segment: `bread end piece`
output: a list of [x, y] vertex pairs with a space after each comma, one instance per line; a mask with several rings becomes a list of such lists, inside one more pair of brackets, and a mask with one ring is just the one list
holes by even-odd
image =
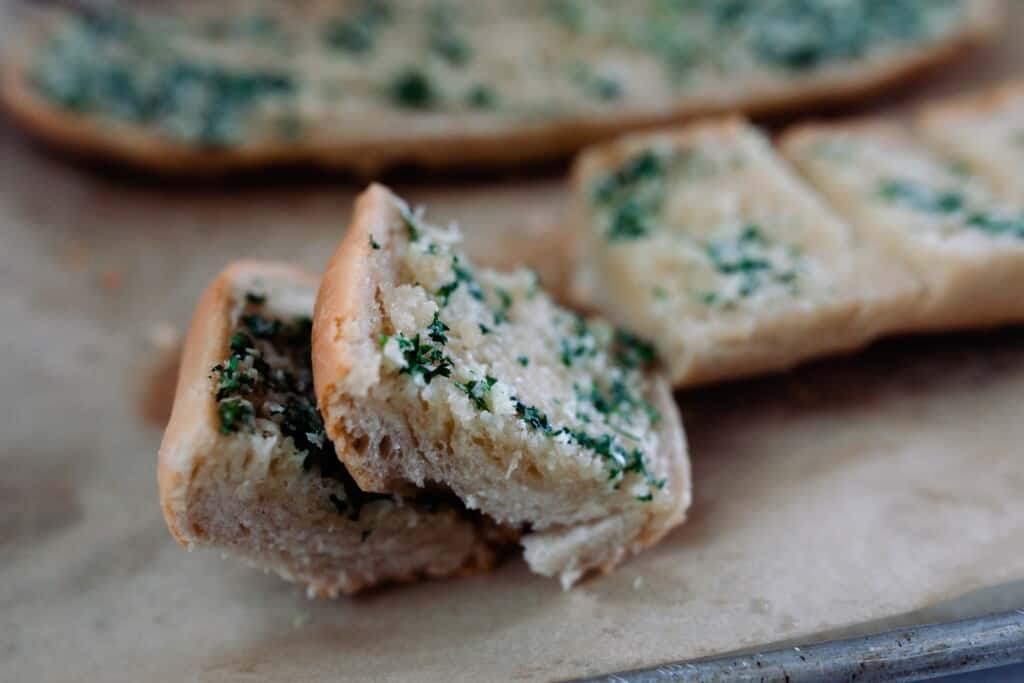
[[355, 519], [336, 508], [347, 491], [340, 483], [307, 468], [290, 440], [274, 434], [222, 433], [211, 368], [227, 359], [240, 297], [250, 290], [265, 295], [268, 308], [279, 314], [310, 315], [317, 281], [302, 270], [284, 264], [240, 262], [227, 267], [205, 291], [196, 310], [186, 342], [173, 410], [159, 453], [158, 479], [162, 508], [171, 534], [186, 548], [216, 548], [240, 557], [255, 567], [271, 570], [288, 580], [305, 584], [310, 596], [327, 597], [348, 594], [382, 583], [409, 581], [420, 577], [457, 575], [490, 568], [495, 559], [494, 548], [508, 542], [503, 532], [483, 519], [470, 517], [457, 503], [438, 499], [428, 502], [397, 499], [374, 499], [364, 504]]

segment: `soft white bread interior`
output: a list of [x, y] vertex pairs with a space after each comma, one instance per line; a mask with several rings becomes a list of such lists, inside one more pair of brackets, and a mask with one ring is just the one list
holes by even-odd
[[785, 135], [781, 145], [786, 156], [852, 225], [866, 243], [901, 260], [925, 287], [924, 299], [889, 331], [894, 332], [995, 325], [1024, 319], [1024, 302], [1018, 288], [1024, 277], [1024, 206], [1012, 200], [1003, 200], [983, 179], [963, 173], [942, 154], [931, 149], [894, 122], [865, 122], [800, 126]]
[[529, 271], [498, 272], [475, 268], [458, 248], [461, 237], [456, 227], [437, 228], [382, 186], [373, 185], [358, 199], [353, 221], [328, 266], [317, 299], [313, 333], [313, 367], [318, 402], [339, 455], [361, 487], [371, 491], [403, 491], [409, 486], [442, 488], [504, 525], [525, 526], [526, 559], [535, 571], [560, 577], [567, 586], [589, 570], [609, 570], [627, 555], [657, 540], [682, 520], [690, 499], [690, 477], [681, 420], [663, 377], [649, 368], [654, 352], [645, 342], [600, 320], [582, 318], [554, 304]]
[[334, 597], [385, 582], [410, 580], [422, 576], [444, 576], [486, 568], [495, 560], [492, 546], [504, 542], [504, 535], [449, 497], [436, 496], [407, 499], [362, 493], [348, 476], [325, 437], [311, 388], [309, 338], [317, 280], [295, 267], [272, 263], [238, 262], [225, 269], [208, 288], [196, 309], [186, 344], [172, 413], [159, 453], [159, 486], [163, 510], [171, 533], [185, 548], [216, 548], [307, 586], [310, 595]]
[[1017, 80], [994, 88], [925, 107], [916, 119], [916, 130], [930, 146], [947, 156], [960, 171], [978, 175], [1004, 197], [1020, 202], [1024, 200], [1024, 81]]
[[730, 118], [629, 137], [584, 152], [574, 166], [572, 218], [575, 252], [570, 298], [642, 334], [657, 346], [677, 387], [784, 369], [811, 358], [856, 348], [875, 338], [893, 317], [903, 314], [921, 295], [918, 283], [881, 254], [859, 243], [846, 224], [777, 156], [768, 139], [742, 119]]

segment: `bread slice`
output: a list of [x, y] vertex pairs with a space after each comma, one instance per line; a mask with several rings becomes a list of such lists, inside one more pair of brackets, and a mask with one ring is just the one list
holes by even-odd
[[311, 395], [309, 336], [317, 280], [295, 267], [273, 263], [239, 262], [227, 267], [205, 292], [196, 310], [186, 345], [172, 414], [159, 453], [159, 486], [163, 510], [171, 533], [185, 548], [217, 548], [306, 586], [310, 595], [334, 597], [386, 582], [410, 580], [420, 576], [446, 576], [490, 567], [502, 536], [491, 524], [466, 512], [454, 499], [437, 496], [408, 499], [362, 493], [336, 458]]
[[523, 540], [528, 564], [539, 573], [559, 576], [567, 587], [588, 570], [608, 571], [626, 556], [654, 542], [683, 520], [690, 498], [690, 479], [682, 424], [665, 380], [648, 366], [653, 354], [649, 345], [601, 320], [582, 318], [554, 304], [529, 271], [498, 272], [475, 268], [458, 249], [459, 231], [434, 227], [384, 187], [374, 184], [358, 199], [352, 224], [328, 265], [317, 299], [313, 336], [313, 367], [318, 401], [339, 455], [361, 487], [370, 491], [401, 491], [410, 485], [446, 487], [467, 505], [506, 525], [529, 528]]
[[978, 175], [1004, 197], [1020, 202], [1024, 200], [1024, 81], [1014, 81], [992, 89], [928, 106], [917, 117], [916, 130], [930, 146], [950, 158], [960, 171]]
[[16, 118], [37, 135], [71, 149], [172, 173], [219, 172], [271, 164], [308, 162], [372, 173], [398, 162], [434, 166], [517, 163], [560, 156], [621, 131], [716, 112], [776, 113], [831, 101], [858, 99], [943, 63], [992, 36], [1002, 12], [1002, 0], [899, 0], [865, 3], [859, 0], [801, 3], [784, 0], [739, 3], [590, 0], [530, 0], [516, 3], [470, 0], [392, 2], [373, 0], [340, 4], [301, 0], [276, 4], [228, 1], [209, 6], [191, 5], [186, 11], [93, 4], [87, 12], [55, 11], [4, 64], [0, 97]]
[[767, 138], [745, 121], [732, 118], [648, 134], [635, 135], [583, 153], [575, 165], [573, 215], [576, 250], [571, 297], [582, 306], [597, 311], [653, 340], [669, 367], [673, 384], [679, 387], [787, 368], [813, 357], [855, 348], [874, 338], [892, 316], [902, 313], [919, 296], [918, 284], [886, 259], [854, 242], [847, 226], [777, 157]]
[[897, 124], [884, 122], [799, 126], [785, 136], [781, 146], [789, 158], [854, 226], [866, 242], [901, 259], [925, 286], [925, 299], [890, 331], [895, 332], [995, 325], [1024, 319], [1024, 303], [1019, 294], [1019, 283], [1024, 281], [1024, 206], [998, 199], [992, 189], [977, 178], [961, 175], [943, 156], [928, 149]]

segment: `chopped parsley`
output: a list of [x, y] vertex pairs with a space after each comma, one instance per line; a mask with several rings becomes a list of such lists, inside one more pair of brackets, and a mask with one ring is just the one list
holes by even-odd
[[451, 359], [443, 353], [440, 347], [421, 341], [421, 337], [418, 333], [410, 340], [400, 333], [394, 337], [402, 354], [405, 365], [400, 371], [401, 374], [407, 374], [422, 377], [425, 383], [429, 384], [435, 377], [450, 377], [453, 366]]
[[323, 34], [323, 41], [329, 48], [353, 55], [364, 55], [370, 52], [374, 46], [378, 29], [392, 19], [391, 8], [379, 0], [368, 0], [351, 17], [331, 19], [327, 22]]
[[[245, 307], [239, 318], [239, 326], [229, 338], [229, 359], [212, 367], [211, 375], [221, 433], [227, 435], [259, 429], [258, 419], [273, 423], [283, 437], [291, 441], [303, 471], [317, 471], [323, 477], [339, 483], [337, 490], [329, 495], [327, 500], [339, 513], [357, 521], [363, 504], [375, 500], [392, 498], [388, 495], [372, 494], [361, 491], [337, 457], [332, 442], [327, 437], [321, 415], [317, 409], [312, 380], [310, 346], [311, 324], [309, 317], [301, 316], [288, 320], [268, 317], [262, 310], [266, 302], [265, 294], [247, 293], [244, 297]], [[268, 362], [267, 358], [287, 360], [287, 365]]]
[[454, 382], [455, 386], [462, 390], [469, 398], [473, 404], [478, 410], [489, 411], [486, 396], [497, 381], [497, 379], [488, 375], [483, 381], [471, 380], [464, 383]]
[[972, 207], [964, 194], [955, 190], [937, 191], [903, 180], [885, 179], [879, 185], [879, 195], [888, 202], [920, 212], [937, 215], [957, 216], [962, 222], [964, 226], [978, 230], [994, 237], [1007, 236], [1024, 239], [1024, 213], [1008, 216], [998, 216]]
[[797, 282], [799, 275], [799, 251], [793, 246], [784, 247], [772, 244], [757, 224], [748, 224], [741, 229], [737, 235], [714, 240], [706, 245], [705, 252], [712, 268], [722, 276], [735, 279], [735, 293], [705, 292], [700, 295], [700, 300], [706, 305], [734, 305], [737, 299], [744, 299], [751, 296], [760, 289], [769, 285], [780, 285], [792, 295], [797, 293]]
[[473, 54], [467, 39], [454, 33], [450, 28], [439, 28], [432, 31], [429, 42], [431, 51], [439, 56], [452, 66], [464, 66], [470, 59]]
[[618, 363], [628, 369], [644, 368], [653, 364], [658, 358], [653, 344], [628, 331], [621, 329], [617, 329], [614, 335], [612, 351]]
[[882, 198], [892, 203], [896, 203], [915, 210], [929, 213], [946, 214], [958, 212], [964, 208], [965, 200], [963, 194], [957, 191], [933, 191], [908, 181], [893, 179], [884, 179], [880, 184], [879, 193]]
[[371, 234], [369, 237], [369, 243], [370, 247], [374, 250], [381, 250], [381, 245], [376, 241]]
[[[222, 434], [236, 433], [242, 428], [250, 425], [254, 414], [252, 404], [241, 398], [234, 397], [221, 400], [218, 404], [218, 412], [221, 424], [220, 430]], [[217, 393], [221, 391], [220, 386]]]
[[535, 407], [524, 403], [515, 398], [515, 408], [517, 417], [533, 430], [541, 432], [547, 436], [555, 436], [556, 430], [552, 427], [546, 414]]
[[484, 293], [477, 283], [471, 270], [461, 265], [458, 255], [452, 254], [452, 267], [454, 275], [454, 280], [440, 287], [436, 293], [441, 303], [442, 307], [447, 306], [451, 296], [458, 289], [460, 285], [464, 285], [467, 291], [471, 297], [479, 301], [484, 301]]
[[513, 303], [512, 297], [508, 291], [499, 287], [494, 290], [499, 299], [499, 310], [494, 313], [494, 322], [496, 326], [508, 321], [508, 313]]
[[[416, 212], [404, 205], [400, 205], [400, 214], [407, 230], [407, 235], [410, 242], [416, 242], [420, 239], [421, 233], [421, 229], [419, 223], [419, 218]], [[432, 247], [435, 245], [429, 245]]]
[[[664, 179], [671, 165], [675, 164], [676, 157], [666, 157], [649, 148], [638, 153], [623, 163], [616, 169], [605, 174], [596, 181], [591, 192], [591, 201], [597, 207], [607, 212], [607, 225], [604, 237], [610, 242], [628, 242], [646, 237], [653, 232], [664, 201]], [[678, 157], [685, 162], [690, 156], [681, 152]]]
[[[554, 347], [545, 352], [545, 363], [559, 362], [566, 367], [589, 366], [587, 359], [600, 358], [600, 364], [611, 363], [610, 376], [602, 386], [593, 377], [584, 390], [577, 388], [575, 420], [557, 425], [543, 409], [516, 396], [510, 396], [516, 420], [528, 430], [586, 450], [605, 461], [611, 470], [610, 479], [617, 488], [624, 476], [634, 473], [643, 478], [652, 490], [658, 483], [648, 470], [642, 450], [631, 445], [642, 443], [644, 438], [633, 433], [660, 420], [658, 412], [641, 394], [642, 388], [633, 385], [641, 371], [656, 360], [653, 345], [621, 329], [606, 334], [603, 326], [594, 327], [586, 318], [576, 314], [556, 313], [550, 322], [564, 332], [553, 339]], [[382, 336], [379, 342], [383, 348], [394, 342], [401, 357], [396, 373], [422, 378], [426, 385], [439, 377], [448, 379], [452, 388], [465, 396], [476, 411], [491, 412], [493, 408], [493, 390], [499, 379], [476, 368], [466, 368], [472, 378], [462, 381], [457, 371], [461, 369], [445, 349], [450, 340], [450, 328], [441, 317], [452, 296], [463, 287], [467, 295], [484, 305], [471, 307], [474, 317], [467, 319], [483, 334], [495, 334], [490, 321], [496, 326], [511, 324], [510, 314], [517, 301], [513, 292], [482, 276], [479, 282], [471, 267], [438, 241], [437, 257], [441, 264], [450, 259], [452, 279], [433, 292], [440, 307], [427, 325], [414, 334], [401, 332], [392, 337]], [[513, 357], [521, 367], [530, 367], [531, 359], [522, 354]], [[527, 289], [534, 297], [539, 290], [535, 275]], [[426, 240], [430, 226], [424, 221], [420, 239]], [[558, 398], [552, 398], [555, 405], [562, 405]]]
[[616, 196], [631, 189], [639, 183], [660, 177], [664, 171], [664, 163], [661, 157], [651, 150], [644, 150], [616, 169], [605, 176], [596, 184], [592, 194], [593, 200], [598, 203], [605, 203], [613, 201]]
[[397, 74], [394, 79], [391, 86], [391, 96], [394, 103], [403, 108], [414, 109], [428, 109], [435, 105], [438, 99], [438, 94], [432, 81], [426, 73], [419, 69], [410, 67]]
[[440, 320], [438, 312], [435, 311], [432, 321], [428, 327], [428, 335], [431, 340], [439, 344], [443, 345], [447, 343], [447, 332], [451, 330], [444, 322]]
[[465, 98], [466, 104], [473, 109], [493, 109], [498, 103], [498, 98], [496, 92], [492, 87], [481, 84], [476, 84], [467, 91]]

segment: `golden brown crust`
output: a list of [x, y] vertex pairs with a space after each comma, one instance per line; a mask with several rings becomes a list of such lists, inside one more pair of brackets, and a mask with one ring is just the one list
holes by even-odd
[[87, 118], [60, 111], [33, 93], [26, 83], [21, 59], [8, 59], [0, 81], [0, 100], [24, 128], [42, 139], [77, 153], [169, 174], [220, 174], [267, 166], [310, 164], [371, 175], [385, 168], [406, 162], [426, 168], [491, 165], [514, 165], [567, 156], [585, 146], [628, 130], [652, 128], [733, 110], [759, 116], [865, 99], [941, 66], [993, 37], [1005, 9], [1002, 0], [972, 0], [961, 32], [931, 46], [854, 65], [837, 65], [803, 78], [800, 85], [777, 83], [763, 87], [763, 91], [722, 97], [716, 102], [685, 102], [664, 111], [580, 118], [549, 123], [497, 126], [484, 132], [451, 131], [432, 136], [397, 131], [393, 136], [376, 140], [332, 142], [325, 146], [315, 143], [272, 143], [222, 150], [210, 150], [175, 144], [124, 125], [102, 126]]
[[942, 100], [922, 107], [917, 113], [916, 120], [924, 124], [991, 113], [1003, 108], [1010, 101], [1024, 98], [1024, 80], [1012, 80], [995, 87], [978, 92]]
[[[375, 182], [357, 198], [351, 222], [343, 238], [329, 261], [321, 281], [314, 311], [312, 353], [314, 382], [318, 404], [322, 413], [327, 416], [341, 383], [358, 363], [357, 351], [371, 336], [362, 328], [372, 320], [375, 289], [369, 269], [370, 236], [383, 241], [389, 239], [388, 224], [397, 215], [391, 191]], [[328, 436], [335, 441], [337, 453], [358, 485], [364, 490], [388, 492], [395, 489], [394, 483], [382, 481], [375, 472], [359, 465], [359, 460], [336, 423], [327, 418], [325, 426]]]
[[185, 342], [171, 415], [160, 447], [158, 459], [158, 483], [163, 512], [170, 532], [182, 545], [189, 547], [192, 530], [186, 528], [187, 521], [186, 509], [190, 480], [200, 463], [196, 460], [218, 449], [217, 443], [225, 438], [219, 433], [215, 398], [206, 380], [212, 367], [223, 360], [228, 353], [233, 284], [258, 276], [277, 279], [287, 278], [315, 285], [316, 279], [304, 270], [287, 265], [252, 261], [238, 261], [226, 267], [204, 292], [195, 310]]
[[779, 151], [792, 162], [796, 154], [797, 148], [804, 144], [808, 138], [813, 138], [825, 133], [849, 132], [854, 133], [867, 133], [873, 136], [898, 140], [905, 137], [907, 127], [901, 123], [888, 119], [865, 117], [866, 118], [850, 119], [832, 122], [812, 121], [795, 125], [788, 128], [777, 138], [776, 145]]

